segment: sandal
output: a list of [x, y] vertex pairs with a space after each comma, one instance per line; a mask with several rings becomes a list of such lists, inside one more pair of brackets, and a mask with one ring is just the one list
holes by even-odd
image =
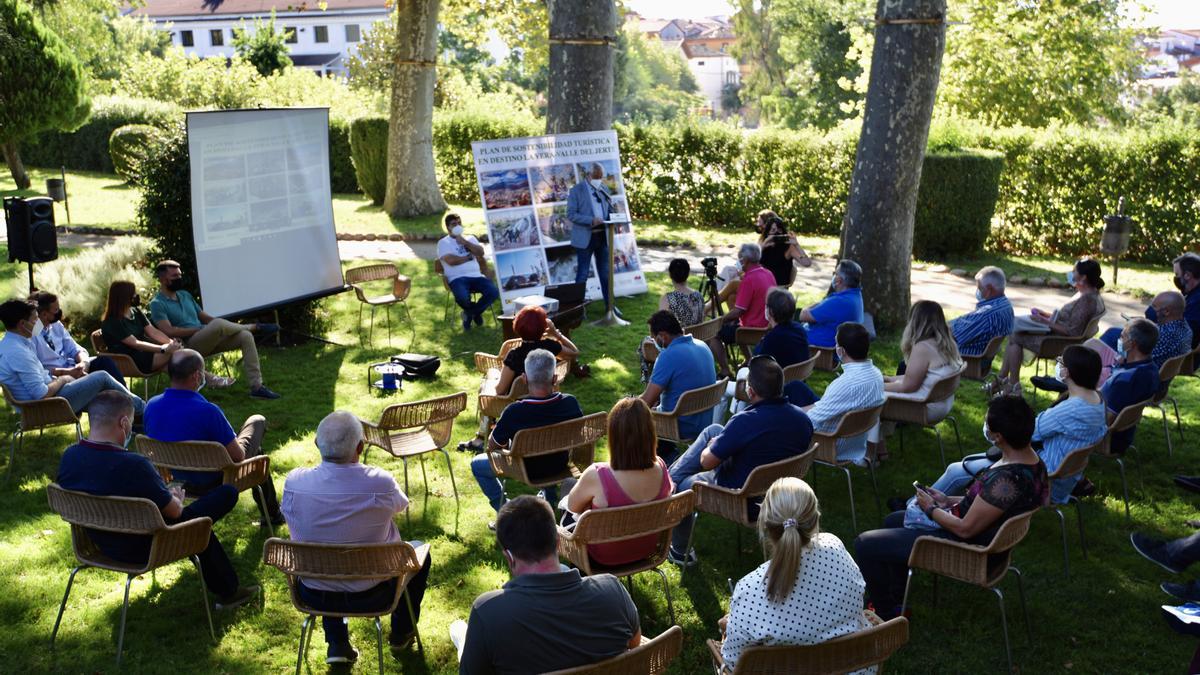
[[206, 386], [216, 389], [221, 389], [228, 388], [236, 382], [235, 378], [214, 375], [210, 373], [211, 374], [206, 374], [205, 382]]

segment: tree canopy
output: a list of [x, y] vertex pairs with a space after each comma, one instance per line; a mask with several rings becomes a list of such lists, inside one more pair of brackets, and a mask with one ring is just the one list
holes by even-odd
[[85, 88], [83, 68], [62, 39], [46, 26], [23, 0], [0, 0], [0, 71], [6, 75], [0, 78], [0, 143], [11, 143], [43, 130], [75, 128], [85, 120], [90, 110], [90, 101]]
[[673, 119], [703, 105], [705, 100], [696, 94], [699, 87], [680, 51], [667, 48], [659, 40], [648, 38], [636, 30], [627, 28], [619, 32], [614, 64], [614, 117], [624, 121], [649, 121]]
[[237, 54], [252, 64], [261, 76], [268, 77], [285, 70], [292, 65], [286, 41], [288, 36], [284, 32], [276, 29], [274, 8], [272, 9], [270, 20], [265, 22], [260, 19], [256, 19], [252, 28], [248, 28], [243, 22], [242, 27], [235, 29], [232, 42]]

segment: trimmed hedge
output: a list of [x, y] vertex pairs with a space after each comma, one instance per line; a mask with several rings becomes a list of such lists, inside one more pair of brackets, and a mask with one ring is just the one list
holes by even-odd
[[913, 256], [925, 260], [935, 260], [958, 255], [972, 256], [982, 252], [991, 230], [1005, 157], [996, 151], [977, 151], [937, 152], [926, 155], [923, 165], [914, 223]]
[[471, 149], [471, 141], [534, 136], [544, 134], [544, 122], [514, 113], [503, 115], [489, 114], [467, 111], [434, 114], [433, 139], [437, 176], [443, 197], [449, 202], [468, 203], [478, 203], [479, 193]]
[[148, 125], [135, 125], [122, 126], [113, 131], [109, 139], [109, 154], [116, 173], [128, 182], [136, 182], [140, 176], [140, 165], [149, 152], [149, 146], [153, 143], [157, 142], [161, 134], [161, 128]]
[[363, 193], [370, 197], [374, 205], [382, 205], [386, 190], [387, 152], [389, 119], [381, 117], [355, 119], [350, 128], [350, 144], [357, 184]]
[[358, 192], [358, 184], [356, 180], [355, 171], [351, 158], [350, 127], [352, 121], [331, 116], [329, 122], [329, 151], [331, 192], [336, 193], [353, 193]]
[[166, 128], [182, 120], [184, 111], [177, 105], [154, 100], [119, 97], [95, 97], [93, 101], [91, 117], [75, 132], [46, 132], [21, 142], [20, 151], [24, 162], [29, 166], [50, 167], [65, 166], [69, 169], [113, 173], [114, 168], [109, 152], [109, 138], [117, 128], [133, 124]]

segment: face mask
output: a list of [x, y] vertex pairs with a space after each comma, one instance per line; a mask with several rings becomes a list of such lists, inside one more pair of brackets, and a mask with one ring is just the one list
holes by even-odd
[[977, 288], [975, 295], [978, 303], [984, 301], [984, 296], [982, 290], [981, 290]]
[[133, 430], [132, 421], [131, 421], [128, 433], [126, 433], [124, 441], [122, 446], [127, 449], [133, 438]]
[[458, 237], [462, 236], [464, 229], [461, 225], [456, 225], [451, 229], [451, 233], [453, 237]]
[[1121, 360], [1125, 360], [1127, 357], [1127, 350], [1125, 346], [1124, 340], [1119, 338], [1117, 345], [1117, 354]]
[[601, 179], [595, 178], [590, 179], [590, 183], [595, 189], [600, 189], [603, 183]]
[[829, 286], [830, 292], [836, 292], [836, 287], [837, 277], [835, 274], [831, 279]]
[[202, 376], [199, 385], [195, 391], [198, 393], [205, 388], [207, 381], [206, 377]]
[[181, 278], [177, 278], [169, 280], [167, 284], [167, 288], [172, 291], [178, 291], [182, 289], [184, 285], [183, 279]]
[[1067, 285], [1073, 286], [1075, 283], [1075, 275], [1073, 270], [1069, 270], [1066, 275], [1066, 279]]
[[1064, 368], [1061, 363], [1057, 363], [1055, 373], [1055, 379], [1061, 382], [1065, 383], [1066, 377], [1064, 374]]
[[990, 433], [990, 429], [985, 419], [982, 428], [983, 436], [986, 442], [990, 445], [994, 445], [994, 442], [991, 438]]
[[130, 305], [135, 308], [140, 307], [141, 301], [139, 296], [135, 295], [131, 300]]
[[1176, 274], [1173, 278], [1173, 282], [1177, 289], [1183, 291], [1185, 287], [1182, 277]]
[[651, 337], [656, 347], [660, 352], [664, 350], [665, 346], [660, 342], [656, 335]]

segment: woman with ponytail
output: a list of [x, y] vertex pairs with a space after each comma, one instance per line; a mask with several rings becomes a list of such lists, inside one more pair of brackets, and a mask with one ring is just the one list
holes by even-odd
[[818, 531], [820, 514], [816, 497], [809, 485], [799, 478], [780, 478], [769, 489], [762, 504], [758, 519], [759, 537], [770, 559], [740, 580], [733, 592], [729, 613], [721, 622], [725, 634], [721, 651], [726, 669], [732, 671], [744, 648], [759, 645], [807, 645], [816, 644], [870, 627], [863, 613], [864, 579], [853, 559], [835, 535]]

